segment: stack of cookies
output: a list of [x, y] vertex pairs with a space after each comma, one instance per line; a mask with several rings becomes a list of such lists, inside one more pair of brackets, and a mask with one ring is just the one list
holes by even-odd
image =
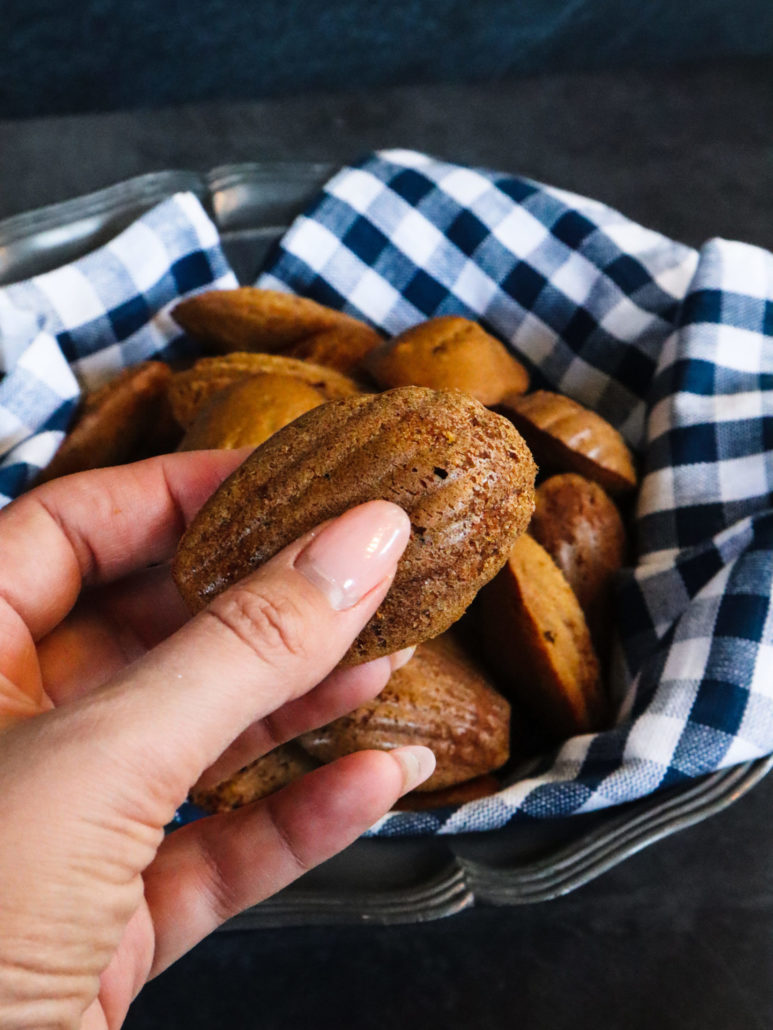
[[387, 340], [358, 320], [304, 298], [248, 287], [200, 294], [177, 305], [172, 315], [207, 354], [185, 370], [146, 361], [85, 399], [78, 419], [43, 478], [176, 449], [255, 447], [250, 456], [206, 503], [182, 538], [172, 571], [183, 598], [193, 612], [312, 527], [367, 499], [384, 498], [403, 506], [413, 524], [411, 538], [384, 603], [344, 657], [345, 664], [357, 664], [414, 644], [418, 650], [376, 699], [352, 713], [280, 747], [225, 780], [195, 791], [192, 800], [211, 812], [230, 809], [267, 795], [318, 764], [357, 749], [423, 743], [434, 749], [438, 765], [432, 777], [400, 805], [416, 808], [458, 803], [494, 792], [521, 761], [565, 737], [606, 728], [613, 716], [604, 681], [612, 636], [611, 599], [616, 574], [627, 558], [627, 534], [619, 504], [637, 486], [633, 458], [619, 434], [599, 416], [561, 394], [529, 389], [529, 374], [502, 343], [473, 321], [455, 316], [433, 318]]

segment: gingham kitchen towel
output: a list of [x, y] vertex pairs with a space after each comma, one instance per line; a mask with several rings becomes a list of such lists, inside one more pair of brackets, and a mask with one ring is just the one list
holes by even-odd
[[192, 352], [193, 347], [170, 317], [169, 309], [180, 296], [207, 288], [236, 286], [236, 279], [221, 250], [217, 230], [193, 194], [178, 194], [159, 204], [106, 245], [70, 265], [0, 289], [0, 370], [5, 374], [0, 385], [0, 506], [22, 492], [53, 456], [62, 439], [82, 389], [95, 387], [127, 366], [150, 358], [173, 359]]
[[576, 737], [518, 776], [497, 795], [448, 811], [391, 814], [372, 831], [386, 835], [460, 832], [498, 827], [516, 818], [551, 817], [582, 813], [640, 798], [657, 789], [773, 752], [773, 509], [773, 255], [757, 247], [715, 239], [696, 251], [645, 229], [600, 203], [525, 179], [453, 165], [413, 152], [391, 150], [340, 171], [286, 234], [258, 284], [297, 292], [364, 318], [389, 335], [428, 317], [453, 313], [478, 319], [530, 367], [534, 384], [562, 391], [600, 413], [620, 429], [642, 460], [642, 483], [636, 514], [636, 566], [624, 574], [618, 606], [621, 647], [612, 682], [621, 706], [616, 726], [607, 732]]
[[[770, 508], [773, 426], [773, 256], [760, 248], [713, 239], [697, 252], [641, 227], [600, 203], [510, 175], [459, 167], [411, 151], [378, 153], [336, 175], [281, 241], [259, 284], [300, 293], [351, 312], [391, 334], [434, 314], [458, 313], [479, 319], [531, 368], [534, 383], [563, 391], [598, 411], [622, 431], [641, 458], [643, 478], [636, 518], [637, 563], [623, 578], [618, 609], [622, 644], [612, 683], [621, 705], [617, 724], [608, 732], [574, 738], [517, 776], [498, 795], [453, 809], [388, 815], [372, 832], [387, 835], [450, 833], [499, 827], [516, 818], [564, 816], [614, 805], [714, 770], [773, 752], [773, 514]], [[0, 290], [0, 356], [6, 376], [0, 385], [0, 492], [14, 497], [54, 452], [80, 386], [92, 386], [134, 361], [186, 353], [189, 346], [167, 314], [179, 294], [235, 285], [212, 226], [194, 196], [180, 195], [160, 205], [106, 247], [73, 265]]]

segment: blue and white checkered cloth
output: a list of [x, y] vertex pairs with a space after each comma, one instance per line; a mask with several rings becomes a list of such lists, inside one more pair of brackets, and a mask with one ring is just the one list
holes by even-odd
[[0, 289], [0, 369], [5, 375], [0, 385], [0, 506], [22, 492], [53, 456], [61, 442], [82, 391], [96, 387], [126, 367], [151, 358], [170, 360], [196, 352], [168, 313], [180, 296], [208, 288], [237, 286], [236, 279], [223, 254], [215, 227], [193, 194], [178, 194], [159, 204], [106, 245], [70, 265]]
[[636, 514], [636, 566], [625, 574], [618, 607], [621, 646], [612, 681], [621, 711], [613, 730], [571, 739], [496, 795], [449, 811], [389, 814], [374, 831], [385, 835], [461, 832], [499, 827], [518, 817], [549, 817], [583, 813], [632, 800], [666, 786], [773, 752], [773, 507], [773, 254], [741, 243], [713, 239], [697, 252], [644, 228], [597, 202], [525, 179], [448, 164], [414, 152], [381, 152], [335, 175], [311, 208], [291, 226], [258, 285], [292, 290], [361, 317], [391, 335], [425, 318], [453, 312], [480, 320], [530, 368], [534, 384], [566, 393], [603, 415], [619, 429], [642, 458], [643, 477]]
[[[773, 509], [773, 254], [744, 244], [713, 239], [697, 252], [647, 230], [600, 203], [521, 178], [444, 163], [410, 151], [379, 153], [339, 172], [282, 239], [258, 285], [297, 292], [357, 315], [391, 335], [431, 315], [454, 313], [477, 318], [530, 367], [534, 384], [566, 392], [618, 426], [642, 460], [643, 478], [636, 515], [637, 565], [624, 574], [618, 607], [621, 644], [612, 682], [621, 710], [613, 730], [572, 739], [522, 773], [497, 795], [444, 811], [390, 814], [370, 832], [386, 835], [449, 833], [496, 828], [516, 818], [567, 816], [637, 799], [660, 788], [773, 752]], [[80, 385], [91, 386], [133, 361], [185, 352], [188, 345], [167, 314], [170, 304], [183, 293], [236, 282], [218, 246], [216, 232], [194, 198], [183, 194], [157, 207], [107, 247], [67, 268], [0, 290], [0, 356], [7, 374], [0, 387], [0, 492], [13, 497], [55, 450]]]

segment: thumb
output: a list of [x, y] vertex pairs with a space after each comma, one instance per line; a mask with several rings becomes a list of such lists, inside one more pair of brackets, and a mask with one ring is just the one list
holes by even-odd
[[305, 536], [215, 599], [210, 606], [105, 687], [59, 711], [78, 721], [77, 732], [68, 731], [68, 738], [99, 740], [98, 756], [111, 755], [110, 772], [102, 768], [98, 775], [120, 785], [119, 794], [149, 807], [131, 814], [163, 826], [194, 782], [244, 729], [315, 686], [334, 668], [385, 596], [410, 533], [410, 521], [403, 510], [387, 501], [373, 501], [352, 509]]

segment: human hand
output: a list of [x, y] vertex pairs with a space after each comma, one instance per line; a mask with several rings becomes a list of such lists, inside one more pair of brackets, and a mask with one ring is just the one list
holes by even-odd
[[378, 693], [403, 655], [341, 670], [334, 667], [383, 599], [410, 533], [406, 513], [382, 500], [363, 505], [303, 537], [218, 599], [204, 612], [189, 620], [165, 564], [190, 517], [244, 455], [226, 451], [178, 454], [57, 480], [28, 493], [0, 514], [0, 1026], [118, 1028], [139, 988], [230, 916], [272, 894], [300, 874], [345, 847], [431, 772], [435, 761], [427, 748], [358, 752], [321, 768], [260, 803], [193, 823], [164, 838], [164, 829], [189, 790], [203, 776], [224, 775], [301, 732], [335, 718]]

